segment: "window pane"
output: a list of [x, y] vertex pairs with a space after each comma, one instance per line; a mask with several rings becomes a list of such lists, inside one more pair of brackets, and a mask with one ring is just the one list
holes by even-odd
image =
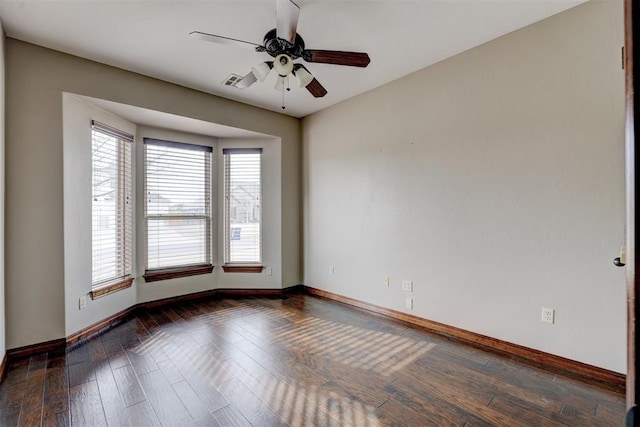
[[207, 254], [208, 239], [206, 237], [209, 233], [207, 219], [194, 217], [186, 219], [148, 219], [148, 229], [147, 229], [149, 269], [164, 268], [178, 266], [208, 263]]
[[171, 147], [146, 145], [147, 149], [146, 165], [147, 185], [147, 215], [163, 215], [167, 214], [180, 215], [207, 215], [209, 198], [207, 194], [209, 170], [210, 153], [178, 149]]
[[131, 183], [130, 164], [131, 148], [129, 142], [109, 133], [93, 128], [92, 133], [92, 281], [94, 285], [124, 277], [131, 274]]
[[185, 144], [145, 139], [145, 207], [147, 227], [147, 269], [154, 269], [187, 266], [197, 264], [209, 264], [211, 260], [210, 242], [211, 156], [210, 151], [199, 150]]
[[244, 154], [239, 150], [234, 150], [234, 152], [225, 154], [225, 194], [226, 262], [231, 263], [261, 263], [261, 154], [253, 150]]

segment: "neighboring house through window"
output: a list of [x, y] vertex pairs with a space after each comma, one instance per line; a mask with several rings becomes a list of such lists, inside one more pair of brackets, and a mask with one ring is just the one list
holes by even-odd
[[258, 148], [247, 149], [239, 148], [223, 148], [224, 164], [224, 193], [225, 263], [223, 267], [225, 271], [262, 272], [262, 193], [261, 164], [262, 150]]

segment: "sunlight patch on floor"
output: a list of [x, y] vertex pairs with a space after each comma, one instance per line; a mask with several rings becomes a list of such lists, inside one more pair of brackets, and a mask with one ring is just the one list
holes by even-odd
[[326, 357], [354, 368], [373, 371], [383, 375], [388, 376], [414, 362], [437, 345], [423, 341], [419, 341], [389, 333], [377, 331], [317, 318], [310, 318], [298, 322], [291, 326], [284, 328], [272, 338], [275, 342], [287, 346], [304, 348], [306, 352], [317, 356]]

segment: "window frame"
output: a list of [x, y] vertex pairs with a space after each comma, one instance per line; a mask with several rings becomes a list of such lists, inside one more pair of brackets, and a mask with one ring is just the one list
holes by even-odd
[[[134, 192], [132, 171], [134, 136], [128, 133], [102, 123], [92, 119], [91, 124], [91, 174], [92, 230], [91, 234], [92, 248], [92, 275], [90, 297], [95, 299], [123, 289], [131, 287], [134, 279], [133, 275], [134, 247], [135, 242], [133, 234], [134, 224], [134, 209], [133, 196]], [[94, 260], [95, 254], [94, 242], [96, 237], [94, 234], [95, 208], [94, 180], [96, 172], [96, 163], [94, 157], [95, 150], [94, 145], [96, 131], [116, 139], [116, 204], [115, 223], [119, 230], [116, 234], [116, 270], [118, 274], [105, 279], [95, 280]]]
[[[264, 184], [263, 169], [263, 148], [259, 147], [243, 148], [232, 147], [222, 148], [223, 179], [223, 262], [222, 268], [225, 273], [260, 273], [264, 270], [263, 260], [263, 227], [264, 221], [263, 214], [264, 210], [263, 189]], [[234, 154], [259, 154], [259, 210], [259, 234], [258, 238], [259, 246], [258, 250], [259, 260], [255, 261], [230, 261], [231, 242], [230, 241], [231, 232], [230, 213], [231, 204], [229, 202], [230, 185], [229, 174], [230, 158], [229, 156]]]
[[[213, 262], [213, 228], [214, 224], [213, 217], [213, 184], [212, 180], [214, 169], [213, 148], [209, 146], [144, 137], [143, 142], [143, 189], [145, 197], [143, 204], [143, 217], [145, 228], [144, 244], [145, 248], [145, 271], [143, 276], [146, 282], [152, 282], [184, 277], [211, 273], [214, 267]], [[208, 262], [193, 264], [180, 264], [155, 268], [149, 268], [149, 220], [151, 216], [155, 220], [162, 218], [184, 219], [186, 216], [176, 215], [148, 215], [148, 189], [147, 146], [165, 146], [179, 149], [204, 152], [208, 154], [205, 161], [208, 169], [205, 173], [205, 184], [204, 197], [208, 199], [207, 212], [202, 215], [189, 215], [188, 218], [205, 219], [206, 257]]]

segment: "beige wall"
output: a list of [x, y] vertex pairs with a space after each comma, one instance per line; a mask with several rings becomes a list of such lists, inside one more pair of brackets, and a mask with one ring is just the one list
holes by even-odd
[[[626, 371], [626, 316], [624, 271], [611, 264], [624, 240], [624, 74], [619, 61], [624, 32], [622, 2], [590, 2], [505, 36], [358, 97], [303, 119], [305, 284], [347, 296], [619, 372]], [[555, 325], [540, 322], [542, 306], [556, 309]], [[401, 291], [402, 279], [414, 280], [413, 294]], [[414, 297], [414, 310], [405, 309], [405, 297]], [[383, 276], [391, 277], [391, 287], [383, 287]]]
[[301, 282], [300, 231], [300, 142], [299, 120], [217, 97], [11, 39], [6, 39], [7, 61], [6, 208], [6, 281], [7, 349], [63, 337], [68, 331], [65, 325], [65, 306], [77, 302], [77, 294], [65, 303], [65, 284], [63, 190], [63, 93], [68, 92], [254, 131], [281, 138], [281, 265], [273, 268], [281, 268], [282, 286], [294, 285]]

